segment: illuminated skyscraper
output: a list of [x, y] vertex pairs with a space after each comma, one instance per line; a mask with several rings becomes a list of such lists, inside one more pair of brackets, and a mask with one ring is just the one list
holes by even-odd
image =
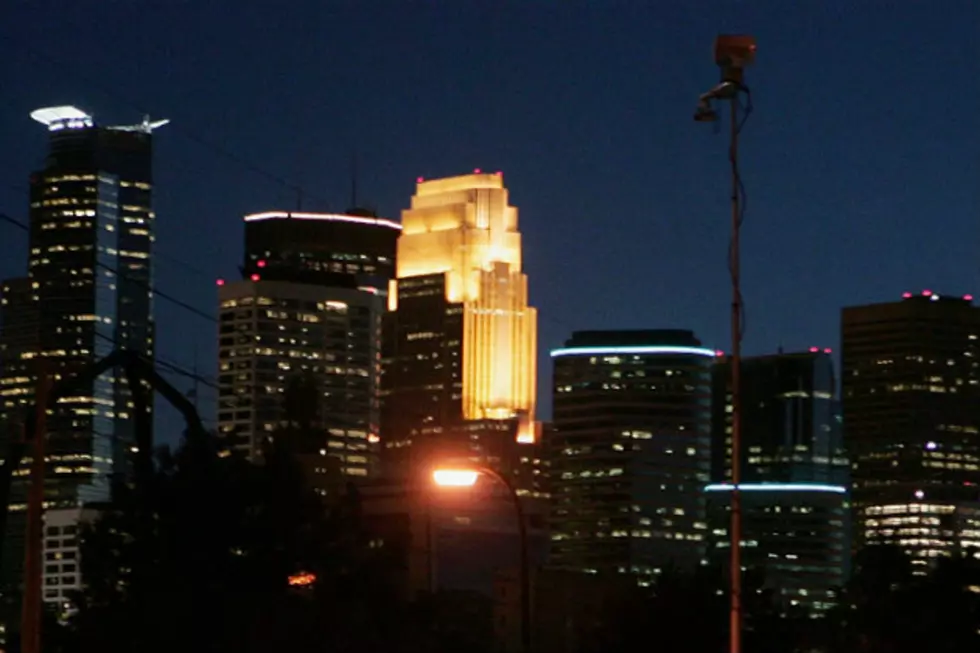
[[397, 280], [391, 284], [384, 347], [382, 430], [389, 473], [405, 474], [413, 463], [421, 463], [434, 451], [423, 451], [434, 445], [440, 455], [478, 456], [495, 465], [511, 455], [508, 445], [516, 440], [529, 443], [536, 440], [534, 417], [536, 377], [536, 310], [528, 305], [528, 281], [522, 270], [521, 236], [518, 230], [517, 208], [510, 206], [501, 174], [475, 174], [419, 182], [410, 208], [402, 212], [402, 234], [398, 241]]
[[[741, 365], [744, 433], [741, 465], [742, 481], [748, 483], [820, 483], [844, 486], [848, 484], [849, 462], [844, 452], [842, 430], [839, 421], [836, 380], [831, 352], [814, 347], [808, 351], [743, 358]], [[713, 369], [713, 409], [712, 481], [718, 483], [730, 482], [731, 464], [731, 371], [729, 359], [720, 357]]]
[[219, 433], [223, 446], [254, 460], [261, 456], [263, 446], [287, 416], [283, 404], [286, 387], [300, 374], [316, 384], [318, 399], [311, 409], [318, 427], [297, 445], [315, 473], [326, 474], [330, 466], [350, 477], [366, 477], [374, 470], [379, 438], [379, 394], [381, 323], [388, 283], [394, 273], [396, 240], [400, 231], [400, 224], [362, 212], [345, 214], [273, 211], [245, 216], [245, 254], [242, 270], [244, 280], [219, 284]]
[[845, 308], [842, 314], [842, 393], [845, 442], [854, 465], [852, 470], [855, 540], [858, 547], [879, 544], [895, 544], [910, 554], [918, 565], [959, 552], [973, 556], [980, 552], [980, 375], [980, 309], [972, 304], [972, 297], [942, 296], [927, 290], [917, 294], [907, 293], [900, 301]]
[[[6, 284], [7, 290], [21, 289], [10, 296], [4, 336], [6, 366], [2, 378], [2, 416], [14, 421], [21, 417], [20, 409], [31, 401], [36, 375], [30, 361], [44, 359], [51, 374], [67, 378], [117, 348], [127, 348], [153, 358], [152, 254], [154, 222], [152, 207], [152, 131], [167, 121], [130, 126], [98, 127], [92, 117], [73, 107], [55, 107], [33, 111], [32, 118], [48, 127], [51, 147], [44, 168], [30, 176], [30, 246], [27, 281]], [[87, 390], [61, 401], [47, 420], [49, 461], [47, 499], [62, 507], [108, 499], [109, 475], [128, 472], [128, 452], [134, 441], [131, 395], [122, 374], [108, 372], [97, 378]], [[33, 338], [26, 321], [33, 318]]]
[[552, 535], [550, 564], [557, 568], [593, 573], [616, 572], [637, 574], [645, 582], [671, 566], [692, 571], [702, 561], [706, 543], [705, 502], [702, 491], [709, 477], [711, 413], [711, 371], [716, 351], [704, 348], [692, 332], [678, 330], [576, 332], [562, 349], [550, 352], [554, 363], [554, 400], [553, 431], [545, 445], [550, 462], [551, 526]]
[[[0, 376], [0, 423], [0, 439], [17, 432], [12, 424], [23, 420], [25, 407], [32, 402], [37, 373], [33, 363], [42, 359], [51, 378], [68, 378], [120, 347], [154, 357], [153, 281], [152, 133], [167, 121], [150, 122], [129, 126], [98, 126], [91, 116], [70, 105], [36, 110], [30, 115], [49, 129], [49, 151], [44, 167], [30, 176], [30, 226], [27, 276], [4, 284], [3, 330], [0, 353], [4, 367]], [[46, 507], [68, 508], [109, 499], [110, 479], [125, 480], [131, 468], [131, 449], [135, 443], [132, 395], [121, 371], [109, 371], [57, 403], [47, 417]], [[15, 471], [9, 532], [3, 566], [19, 565], [22, 554], [14, 544], [21, 536], [24, 522], [19, 518], [26, 486]]]
[[[850, 555], [848, 484], [849, 463], [843, 448], [831, 351], [813, 347], [809, 351], [743, 358], [741, 371], [743, 408], [742, 473], [743, 564], [750, 572], [759, 572], [783, 611], [805, 610], [815, 614], [835, 605], [837, 592], [847, 579]], [[716, 483], [707, 488], [708, 522], [711, 529], [709, 557], [727, 566], [730, 551], [731, 423], [730, 360], [720, 357], [714, 368], [712, 479]]]

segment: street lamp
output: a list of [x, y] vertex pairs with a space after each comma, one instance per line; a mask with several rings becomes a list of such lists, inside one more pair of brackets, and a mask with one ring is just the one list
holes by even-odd
[[[731, 429], [731, 461], [730, 594], [730, 653], [741, 653], [742, 619], [742, 585], [741, 562], [742, 518], [739, 484], [741, 479], [741, 440], [742, 418], [741, 383], [741, 346], [743, 330], [742, 296], [740, 290], [740, 230], [744, 213], [744, 190], [738, 170], [738, 136], [751, 109], [751, 95], [748, 87], [743, 83], [744, 68], [754, 62], [756, 47], [755, 38], [745, 35], [720, 35], [715, 42], [714, 50], [715, 62], [721, 69], [721, 83], [700, 96], [694, 119], [699, 122], [713, 122], [719, 119], [712, 102], [726, 101], [730, 103], [730, 135], [729, 158], [731, 169], [731, 236], [728, 256], [732, 288], [731, 321], [732, 353], [730, 361], [732, 406]], [[740, 99], [743, 94], [749, 99], [740, 119], [739, 115]]]
[[439, 469], [433, 470], [433, 481], [437, 486], [450, 488], [455, 487], [472, 487], [481, 475], [486, 475], [496, 480], [506, 488], [514, 506], [518, 526], [520, 545], [520, 581], [521, 603], [521, 640], [524, 653], [529, 653], [531, 649], [531, 626], [530, 581], [527, 526], [523, 508], [515, 487], [508, 479], [491, 468], [480, 466], [465, 468]]

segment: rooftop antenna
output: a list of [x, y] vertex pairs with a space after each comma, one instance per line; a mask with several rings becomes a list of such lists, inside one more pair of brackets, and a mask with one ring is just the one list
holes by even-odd
[[352, 152], [351, 165], [351, 195], [350, 204], [351, 208], [358, 208], [358, 160], [356, 151]]

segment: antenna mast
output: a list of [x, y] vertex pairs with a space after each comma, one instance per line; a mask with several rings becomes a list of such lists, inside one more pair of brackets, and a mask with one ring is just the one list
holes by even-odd
[[351, 208], [358, 208], [358, 162], [356, 150], [352, 155], [351, 164], [351, 195], [350, 204]]

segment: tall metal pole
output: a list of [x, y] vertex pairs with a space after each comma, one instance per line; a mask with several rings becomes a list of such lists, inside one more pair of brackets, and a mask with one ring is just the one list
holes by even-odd
[[46, 413], [50, 386], [46, 366], [42, 363], [39, 367], [35, 399], [36, 413], [29, 488], [26, 515], [27, 519], [24, 573], [24, 590], [22, 601], [21, 648], [22, 653], [41, 653], [41, 614], [43, 519], [43, 506], [45, 479]]
[[520, 583], [521, 605], [521, 640], [523, 653], [531, 653], [531, 602], [529, 548], [526, 519], [520, 498], [513, 484], [501, 474], [490, 468], [480, 468], [479, 471], [492, 477], [502, 484], [507, 490], [513, 503], [518, 524], [520, 547]]
[[740, 255], [740, 199], [737, 163], [739, 130], [737, 108], [737, 96], [730, 98], [730, 157], [732, 172], [731, 211], [732, 230], [731, 237], [730, 260], [732, 288], [731, 325], [732, 346], [731, 365], [732, 421], [731, 444], [731, 491], [730, 592], [730, 653], [741, 653], [742, 623], [742, 584], [741, 561], [742, 520], [740, 488], [741, 472], [741, 429], [742, 423], [741, 378], [741, 330]]

